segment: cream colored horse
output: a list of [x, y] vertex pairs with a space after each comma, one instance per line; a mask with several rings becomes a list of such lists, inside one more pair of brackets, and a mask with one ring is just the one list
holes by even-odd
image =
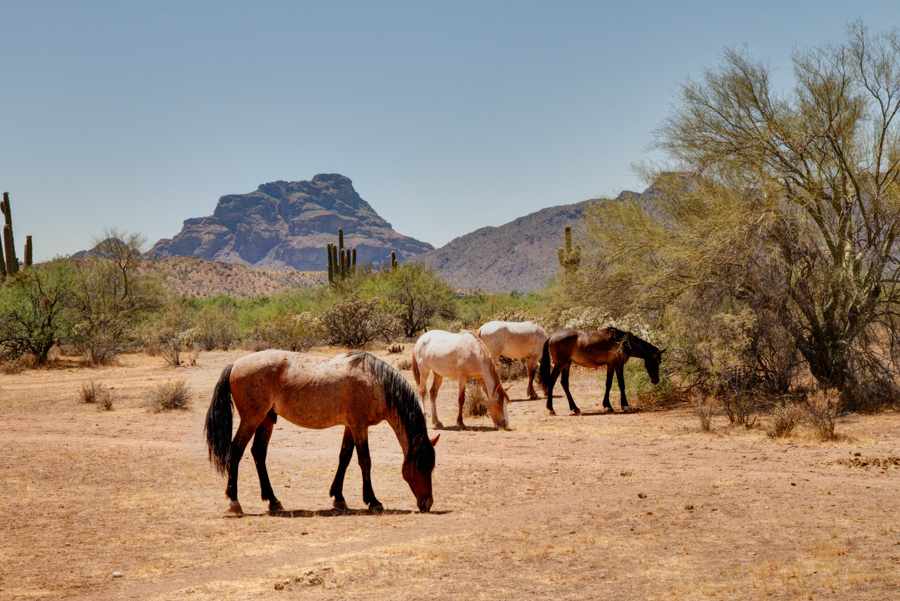
[[548, 336], [543, 328], [533, 321], [519, 322], [492, 321], [485, 324], [478, 329], [477, 334], [488, 348], [495, 365], [501, 356], [511, 359], [525, 359], [528, 373], [528, 392], [530, 399], [538, 399], [534, 386], [534, 380], [539, 364], [543, 345]]
[[432, 421], [435, 428], [443, 428], [436, 412], [436, 398], [443, 378], [457, 379], [459, 383], [459, 410], [457, 422], [460, 428], [465, 428], [462, 417], [467, 380], [477, 379], [484, 389], [488, 399], [488, 410], [496, 426], [505, 430], [508, 426], [507, 406], [510, 399], [502, 386], [493, 361], [487, 348], [474, 332], [466, 331], [456, 334], [440, 330], [432, 330], [419, 338], [414, 348], [412, 356], [412, 368], [420, 397], [425, 400], [426, 381], [430, 372], [434, 371], [434, 379], [430, 393]]

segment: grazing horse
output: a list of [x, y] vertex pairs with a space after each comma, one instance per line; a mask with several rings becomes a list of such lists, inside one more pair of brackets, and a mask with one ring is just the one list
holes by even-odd
[[[403, 452], [402, 475], [415, 495], [419, 511], [428, 512], [432, 505], [432, 473], [435, 463], [434, 445], [439, 437], [428, 440], [425, 418], [414, 390], [394, 369], [368, 353], [355, 351], [331, 357], [323, 357], [276, 350], [267, 350], [245, 356], [225, 368], [215, 388], [205, 423], [205, 431], [211, 462], [219, 472], [228, 475], [226, 494], [230, 501], [230, 512], [240, 515], [242, 510], [237, 498], [238, 466], [247, 444], [254, 439], [251, 451], [257, 467], [263, 500], [268, 502], [271, 513], [284, 510], [272, 491], [265, 463], [268, 443], [278, 416], [298, 426], [319, 429], [342, 425], [344, 430], [337, 472], [330, 490], [336, 509], [347, 509], [342, 493], [344, 476], [355, 446], [363, 479], [363, 500], [374, 513], [384, 509], [373, 493], [370, 476], [371, 463], [367, 439], [367, 428], [386, 419], [395, 432]], [[232, 441], [232, 401], [240, 417], [240, 423]]]
[[[577, 415], [580, 411], [574, 402], [568, 386], [569, 371], [572, 363], [586, 367], [596, 368], [602, 365], [607, 365], [606, 390], [602, 406], [609, 412], [613, 411], [609, 400], [614, 372], [621, 392], [621, 406], [623, 411], [628, 412], [629, 408], [625, 394], [623, 369], [626, 362], [631, 356], [643, 359], [652, 384], [657, 384], [659, 380], [659, 364], [664, 351], [630, 333], [611, 327], [599, 330], [566, 329], [555, 332], [543, 345], [541, 364], [541, 377], [547, 393], [547, 408], [551, 415], [555, 415], [552, 404], [552, 390], [557, 377], [561, 374], [561, 383], [568, 400], [570, 409]], [[551, 372], [551, 356], [554, 366]]]
[[528, 396], [533, 400], [538, 398], [534, 388], [534, 378], [539, 366], [543, 345], [547, 338], [545, 330], [534, 321], [519, 322], [491, 321], [481, 326], [477, 332], [478, 337], [483, 341], [491, 353], [492, 359], [496, 365], [501, 355], [510, 359], [525, 359], [528, 376]]
[[440, 330], [432, 330], [421, 336], [416, 343], [412, 355], [412, 369], [420, 397], [425, 400], [426, 381], [431, 370], [435, 373], [430, 393], [432, 422], [435, 428], [443, 428], [436, 412], [436, 398], [443, 378], [457, 379], [459, 383], [459, 409], [457, 423], [460, 428], [465, 428], [462, 417], [467, 380], [477, 379], [485, 390], [488, 400], [488, 410], [496, 426], [504, 429], [508, 427], [507, 407], [509, 398], [502, 385], [494, 363], [487, 348], [474, 332], [466, 331], [456, 334]]

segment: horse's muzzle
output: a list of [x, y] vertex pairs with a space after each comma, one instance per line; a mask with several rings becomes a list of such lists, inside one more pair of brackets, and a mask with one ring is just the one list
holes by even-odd
[[433, 497], [429, 496], [423, 499], [419, 499], [417, 503], [419, 508], [420, 512], [425, 513], [429, 512], [433, 504]]

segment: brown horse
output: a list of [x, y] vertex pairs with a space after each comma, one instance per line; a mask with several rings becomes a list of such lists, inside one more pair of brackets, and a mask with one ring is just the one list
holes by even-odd
[[[570, 410], [577, 415], [580, 411], [574, 402], [568, 386], [569, 371], [572, 364], [592, 368], [607, 365], [607, 378], [603, 407], [609, 412], [613, 411], [609, 400], [614, 372], [617, 378], [621, 394], [621, 406], [623, 411], [629, 411], [624, 384], [624, 365], [631, 356], [643, 359], [652, 383], [657, 384], [659, 380], [659, 364], [664, 351], [630, 333], [611, 327], [599, 330], [566, 329], [555, 332], [543, 345], [541, 364], [541, 379], [547, 395], [547, 408], [551, 415], [555, 415], [552, 404], [552, 390], [557, 378], [561, 373], [561, 383], [568, 400]], [[554, 364], [551, 372], [551, 356]]]
[[[237, 498], [238, 466], [247, 444], [253, 438], [252, 455], [256, 463], [263, 501], [268, 501], [271, 513], [284, 510], [272, 491], [265, 463], [268, 443], [278, 415], [301, 427], [320, 429], [341, 425], [345, 427], [338, 468], [330, 491], [336, 509], [345, 509], [347, 505], [342, 494], [344, 475], [356, 447], [363, 480], [363, 500], [374, 513], [384, 509], [373, 493], [370, 476], [371, 463], [367, 439], [367, 427], [386, 420], [395, 431], [404, 455], [402, 475], [415, 495], [420, 512], [428, 512], [432, 505], [432, 473], [435, 463], [434, 445], [438, 439], [428, 440], [425, 418], [415, 392], [399, 373], [385, 363], [367, 353], [356, 351], [332, 357], [322, 357], [284, 351], [268, 350], [247, 355], [224, 369], [216, 386], [206, 419], [205, 430], [211, 464], [228, 477], [226, 492], [232, 513], [243, 514]], [[232, 400], [240, 417], [240, 423], [232, 441]]]

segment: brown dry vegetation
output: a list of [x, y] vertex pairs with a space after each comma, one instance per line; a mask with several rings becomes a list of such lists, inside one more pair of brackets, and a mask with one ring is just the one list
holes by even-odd
[[[523, 379], [511, 388], [511, 432], [492, 431], [489, 418], [467, 418], [471, 431], [444, 430], [438, 443], [433, 513], [416, 514], [414, 499], [400, 475], [401, 449], [385, 423], [370, 430], [374, 490], [389, 511], [377, 516], [362, 510], [360, 474], [353, 462], [344, 489], [352, 511], [335, 515], [328, 494], [342, 434], [339, 428], [312, 432], [278, 421], [270, 448], [269, 466], [274, 488], [288, 511], [283, 516], [266, 516], [249, 452], [241, 465], [240, 496], [246, 517], [225, 518], [224, 480], [208, 467], [202, 429], [210, 392], [222, 368], [246, 351], [203, 353], [198, 366], [172, 369], [157, 357], [124, 355], [117, 366], [95, 368], [59, 367], [0, 376], [0, 599], [480, 599], [890, 599], [900, 594], [900, 497], [897, 493], [900, 416], [890, 413], [843, 418], [838, 425], [841, 441], [819, 444], [806, 426], [787, 439], [772, 441], [762, 423], [752, 429], [728, 428], [724, 417], [715, 417], [711, 433], [702, 433], [691, 407], [610, 415], [599, 414], [601, 392], [595, 372], [572, 370], [572, 390], [585, 415], [547, 417], [542, 400], [528, 402]], [[153, 390], [162, 382], [186, 378], [193, 395], [188, 412], [154, 413], [147, 409]], [[114, 410], [102, 412], [79, 399], [83, 382], [103, 382], [115, 398]], [[442, 387], [439, 414], [454, 415], [456, 386]], [[376, 353], [391, 364], [405, 356]]]
[[201, 298], [207, 298], [221, 295], [237, 297], [268, 296], [301, 288], [320, 286], [326, 282], [327, 276], [325, 272], [305, 272], [288, 270], [260, 269], [238, 264], [220, 262], [195, 257], [147, 258], [141, 265], [143, 273], [157, 273], [165, 276], [167, 285], [175, 296]]

